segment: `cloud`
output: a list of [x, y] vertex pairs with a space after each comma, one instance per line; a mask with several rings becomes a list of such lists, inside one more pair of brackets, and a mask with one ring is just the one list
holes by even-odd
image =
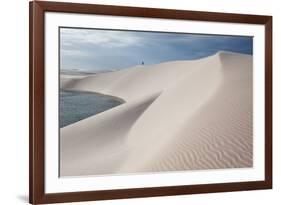
[[62, 69], [72, 68], [84, 70], [105, 70], [120, 69], [140, 64], [142, 60], [147, 64], [153, 64], [167, 61], [178, 60], [187, 60], [200, 58], [211, 55], [221, 50], [252, 54], [253, 41], [252, 37], [234, 36], [203, 35], [170, 33], [149, 32], [124, 31], [89, 29], [82, 29], [60, 28], [60, 39], [61, 65]]
[[94, 30], [84, 29], [77, 29], [61, 28], [60, 33], [61, 37], [62, 45], [69, 46], [74, 45], [78, 43], [83, 44], [102, 45], [106, 47], [127, 47], [131, 45], [135, 45], [139, 43], [140, 39], [136, 36], [131, 34], [132, 33], [126, 33], [119, 31]]
[[82, 56], [88, 56], [88, 53], [86, 52], [81, 51], [83, 50], [73, 49], [61, 49], [61, 54], [63, 57], [67, 57]]

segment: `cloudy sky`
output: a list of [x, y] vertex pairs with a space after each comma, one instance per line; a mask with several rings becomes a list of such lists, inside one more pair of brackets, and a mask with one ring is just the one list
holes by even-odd
[[204, 35], [184, 34], [149, 32], [121, 31], [106, 30], [86, 29], [60, 28], [60, 45], [61, 69], [67, 70], [96, 71], [115, 70], [141, 64], [142, 60], [146, 64], [154, 64], [167, 61], [196, 59], [208, 56], [213, 54], [220, 50], [251, 54], [253, 45], [252, 37], [232, 36]]

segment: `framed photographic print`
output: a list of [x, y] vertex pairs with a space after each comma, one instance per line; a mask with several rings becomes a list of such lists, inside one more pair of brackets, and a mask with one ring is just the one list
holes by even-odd
[[30, 5], [30, 202], [34, 204], [174, 195], [261, 189], [268, 189], [272, 187], [272, 16], [266, 16], [160, 9], [33, 1]]

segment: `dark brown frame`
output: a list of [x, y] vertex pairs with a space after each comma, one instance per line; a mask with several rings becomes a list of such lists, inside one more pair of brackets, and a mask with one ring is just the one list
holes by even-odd
[[[29, 38], [30, 46], [30, 71], [29, 75], [30, 79], [30, 109], [29, 113], [30, 117], [29, 161], [29, 201], [33, 204], [98, 200], [113, 199], [160, 196], [190, 194], [234, 191], [247, 190], [268, 189], [272, 189], [272, 16], [268, 16], [237, 14], [191, 11], [160, 9], [111, 6], [86, 4], [47, 2], [34, 1], [30, 3], [29, 7], [30, 11], [30, 34]], [[45, 95], [44, 90], [44, 13], [48, 11], [53, 12], [84, 13], [85, 14], [97, 14], [119, 16], [144, 17], [170, 19], [196, 20], [200, 21], [223, 22], [239, 23], [258, 24], [265, 26], [265, 126], [265, 181], [259, 181], [227, 183], [196, 185], [192, 185], [161, 187], [96, 191], [46, 194], [44, 190], [44, 102]]]

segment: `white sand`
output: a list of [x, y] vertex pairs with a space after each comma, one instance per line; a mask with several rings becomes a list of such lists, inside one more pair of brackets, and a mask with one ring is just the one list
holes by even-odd
[[139, 172], [172, 171], [210, 169], [252, 167], [252, 84], [252, 56], [225, 52], [220, 52], [215, 55], [202, 59], [191, 61], [176, 61], [147, 66], [140, 66], [123, 70], [80, 77], [61, 75], [61, 87], [65, 89], [96, 92], [117, 97], [123, 99], [125, 103], [114, 108], [65, 127], [61, 129], [60, 154], [61, 158], [60, 165], [61, 176], [132, 173]]

